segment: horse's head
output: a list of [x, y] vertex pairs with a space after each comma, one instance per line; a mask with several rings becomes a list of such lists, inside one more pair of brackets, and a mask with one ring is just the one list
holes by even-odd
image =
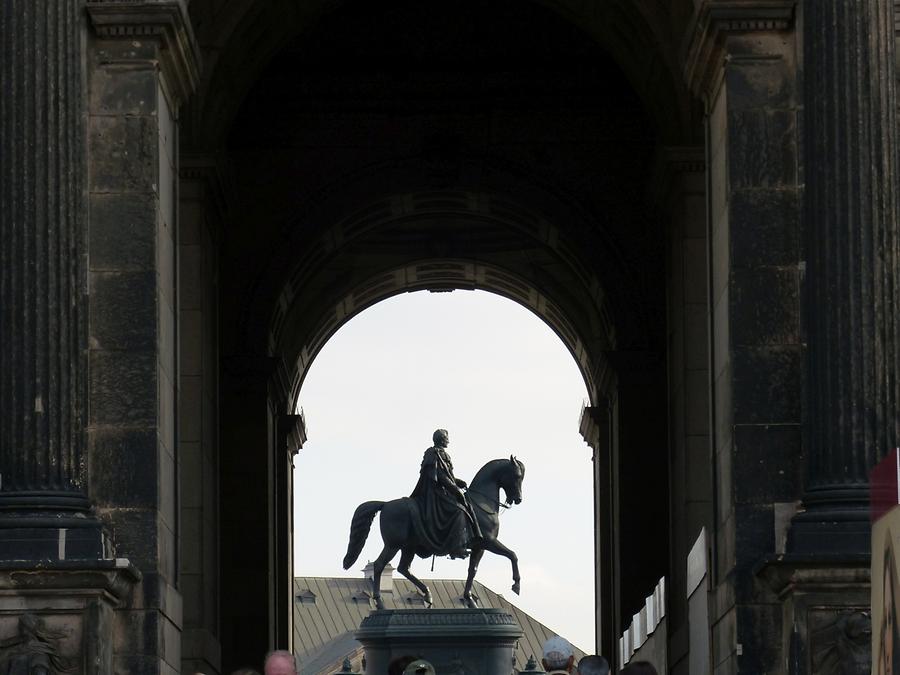
[[522, 484], [525, 473], [525, 467], [523, 463], [511, 455], [506, 469], [502, 473], [499, 484], [503, 489], [506, 495], [506, 504], [513, 504], [511, 503], [519, 504], [522, 500]]

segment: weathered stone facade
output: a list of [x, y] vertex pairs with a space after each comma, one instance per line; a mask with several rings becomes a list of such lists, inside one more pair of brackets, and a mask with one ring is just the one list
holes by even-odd
[[[667, 577], [666, 656], [672, 673], [822, 673], [861, 669], [868, 590], [867, 472], [898, 440], [898, 270], [894, 6], [889, 0], [548, 0], [366, 3], [349, 0], [8, 0], [0, 13], [0, 403], [0, 639], [14, 650], [31, 639], [84, 673], [227, 672], [276, 646], [290, 648], [292, 593], [291, 459], [305, 439], [304, 421], [294, 414], [306, 368], [344, 321], [381, 299], [409, 290], [486, 289], [519, 301], [554, 328], [576, 359], [591, 395], [580, 428], [594, 454], [598, 647], [608, 656], [619, 654], [617, 639], [661, 577]], [[709, 548], [703, 577], [709, 612], [696, 614], [698, 584], [689, 584], [688, 554], [704, 527]]]

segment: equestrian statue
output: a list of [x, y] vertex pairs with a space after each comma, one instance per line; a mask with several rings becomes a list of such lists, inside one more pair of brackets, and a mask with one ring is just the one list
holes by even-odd
[[[374, 563], [373, 578], [373, 594], [377, 609], [384, 609], [379, 586], [383, 569], [400, 550], [401, 556], [397, 570], [415, 585], [423, 595], [427, 606], [432, 606], [432, 597], [428, 586], [410, 572], [410, 565], [416, 555], [425, 558], [432, 556], [469, 557], [469, 567], [463, 597], [468, 607], [477, 607], [478, 597], [472, 590], [473, 581], [484, 552], [489, 551], [509, 559], [512, 567], [513, 590], [517, 595], [521, 589], [517, 555], [498, 540], [500, 509], [521, 502], [525, 465], [513, 456], [488, 462], [477, 472], [470, 485], [454, 476], [452, 463], [448, 452], [449, 432], [439, 428], [433, 435], [434, 445], [426, 450], [422, 461], [418, 483], [410, 496], [386, 502], [374, 501], [365, 502], [357, 508], [352, 519], [349, 544], [342, 565], [348, 570], [356, 561], [368, 536], [374, 516], [380, 511], [380, 526], [384, 548]], [[505, 492], [505, 504], [500, 501], [500, 488]]]

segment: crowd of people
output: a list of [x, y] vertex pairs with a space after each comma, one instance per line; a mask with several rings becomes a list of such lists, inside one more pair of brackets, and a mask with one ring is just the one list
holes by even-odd
[[[610, 667], [606, 659], [599, 655], [587, 655], [576, 662], [574, 648], [566, 639], [554, 635], [544, 643], [541, 662], [547, 675], [610, 675]], [[419, 657], [410, 655], [396, 658], [390, 663], [387, 675], [435, 675], [435, 670], [431, 663]], [[276, 650], [266, 655], [262, 675], [297, 675], [296, 664], [292, 653], [282, 650]], [[620, 671], [621, 675], [657, 675], [657, 671], [652, 664], [646, 661], [633, 661]], [[251, 668], [240, 668], [230, 675], [261, 675], [258, 671]]]
[[[610, 675], [610, 667], [606, 659], [599, 655], [588, 655], [583, 657], [576, 664], [574, 647], [566, 640], [558, 636], [553, 636], [546, 641], [543, 646], [542, 665], [548, 675]], [[632, 661], [620, 671], [621, 675], [658, 675], [655, 667], [647, 661]]]

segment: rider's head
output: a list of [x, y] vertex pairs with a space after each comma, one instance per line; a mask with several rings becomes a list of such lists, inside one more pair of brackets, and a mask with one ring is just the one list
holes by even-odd
[[449, 443], [449, 434], [447, 430], [443, 429], [439, 429], [434, 432], [433, 437], [433, 443], [438, 447], [444, 448], [448, 447]]

